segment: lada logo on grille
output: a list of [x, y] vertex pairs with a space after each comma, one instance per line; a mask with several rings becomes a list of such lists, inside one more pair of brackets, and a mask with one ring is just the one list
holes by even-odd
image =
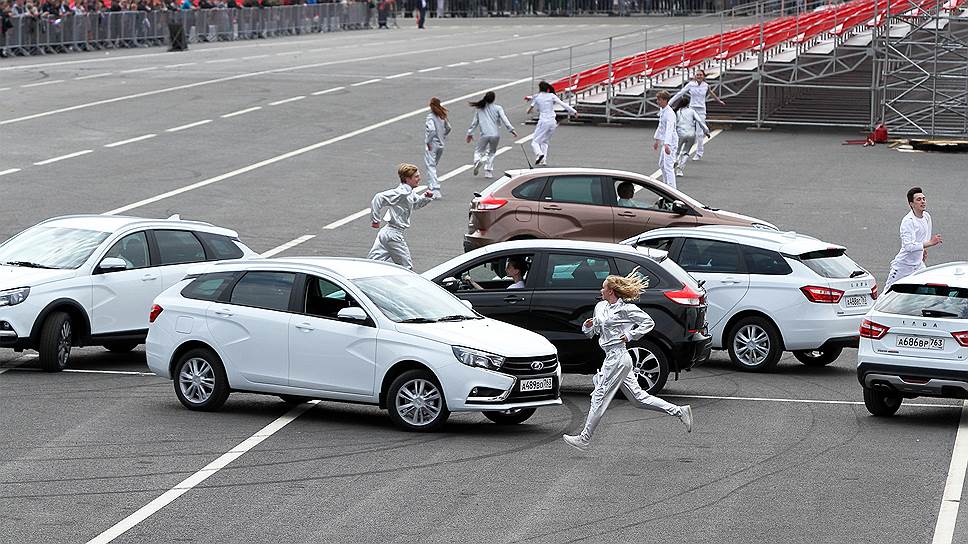
[[533, 361], [530, 366], [534, 370], [542, 370], [545, 366], [543, 362], [539, 361]]

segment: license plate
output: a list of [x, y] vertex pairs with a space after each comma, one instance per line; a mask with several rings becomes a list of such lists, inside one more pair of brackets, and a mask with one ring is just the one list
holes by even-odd
[[857, 307], [866, 306], [868, 303], [868, 299], [867, 295], [855, 295], [853, 296], [847, 296], [845, 299], [845, 306], [849, 308], [852, 307]]
[[898, 336], [896, 342], [897, 347], [901, 347], [917, 349], [936, 350], [943, 350], [945, 346], [945, 340], [942, 338], [938, 338], [914, 336]]
[[550, 377], [546, 378], [521, 380], [520, 385], [520, 391], [523, 392], [549, 390], [553, 388], [553, 379]]

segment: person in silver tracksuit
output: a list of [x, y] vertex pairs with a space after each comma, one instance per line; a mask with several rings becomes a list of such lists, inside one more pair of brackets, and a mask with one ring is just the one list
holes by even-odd
[[[397, 188], [377, 193], [373, 198], [371, 204], [371, 217], [372, 227], [380, 230], [368, 255], [369, 260], [389, 261], [412, 270], [411, 254], [404, 236], [405, 230], [410, 227], [410, 217], [414, 209], [421, 208], [433, 201], [433, 194], [429, 191], [422, 195], [414, 194], [414, 188], [420, 184], [419, 168], [411, 164], [402, 164], [398, 166], [400, 184]], [[381, 228], [380, 221], [385, 210], [389, 212], [388, 224]]]
[[446, 137], [451, 131], [451, 126], [448, 120], [448, 111], [441, 103], [438, 97], [432, 97], [429, 104], [430, 111], [427, 116], [425, 124], [425, 161], [428, 178], [428, 187], [434, 198], [441, 198], [440, 184], [437, 174], [437, 167], [444, 151]]
[[611, 275], [606, 278], [601, 291], [603, 300], [596, 305], [593, 316], [584, 322], [582, 330], [589, 337], [599, 336], [599, 343], [606, 354], [602, 367], [592, 380], [595, 386], [591, 396], [591, 404], [584, 428], [576, 435], [563, 435], [564, 442], [582, 451], [588, 448], [594, 432], [615, 394], [621, 388], [626, 397], [638, 408], [660, 411], [679, 418], [690, 433], [692, 428], [692, 413], [690, 405], [678, 406], [645, 392], [639, 385], [626, 344], [642, 337], [654, 328], [654, 322], [645, 312], [632, 302], [647, 285], [638, 278]]
[[486, 178], [493, 178], [494, 160], [500, 140], [500, 126], [506, 128], [513, 136], [518, 137], [515, 129], [508, 119], [502, 107], [494, 103], [496, 94], [492, 91], [488, 91], [481, 100], [469, 104], [475, 108], [475, 114], [467, 133], [466, 140], [469, 144], [473, 139], [474, 130], [479, 128], [480, 136], [474, 154], [474, 167], [473, 174], [477, 175], [483, 164]]

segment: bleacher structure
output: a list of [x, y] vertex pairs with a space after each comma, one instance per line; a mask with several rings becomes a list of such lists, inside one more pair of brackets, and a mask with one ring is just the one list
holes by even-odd
[[707, 106], [710, 121], [758, 126], [793, 125], [870, 128], [883, 120], [893, 135], [968, 137], [968, 0], [853, 0], [839, 4], [829, 4], [800, 14], [758, 18], [759, 22], [713, 35], [623, 56], [613, 54], [610, 38], [608, 61], [567, 75], [552, 83], [562, 97], [570, 100], [584, 116], [614, 122], [656, 119], [655, 91], [679, 89], [699, 68], [706, 72], [709, 85], [727, 102], [725, 107], [710, 101]]

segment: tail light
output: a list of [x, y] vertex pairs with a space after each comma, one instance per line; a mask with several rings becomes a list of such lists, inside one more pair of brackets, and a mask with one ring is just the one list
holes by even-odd
[[963, 331], [959, 332], [952, 332], [951, 334], [958, 343], [960, 345], [964, 347], [968, 347], [968, 331]]
[[860, 337], [875, 339], [880, 339], [884, 337], [889, 330], [889, 327], [864, 319], [860, 327], [859, 331]]
[[705, 303], [705, 297], [699, 293], [684, 284], [681, 289], [673, 291], [667, 291], [663, 294], [672, 301], [680, 305], [693, 306], [699, 306]]
[[507, 204], [508, 201], [505, 199], [496, 198], [492, 195], [489, 195], [482, 198], [478, 201], [477, 208], [479, 210], [495, 210], [500, 208]]
[[878, 286], [876, 282], [875, 282], [871, 289], [871, 296], [872, 300], [877, 300], [877, 299], [879, 295]]
[[158, 316], [162, 313], [163, 309], [160, 305], [155, 304], [151, 308], [149, 315], [149, 323], [154, 323]]
[[845, 291], [826, 287], [814, 286], [805, 286], [800, 288], [800, 289], [809, 301], [816, 303], [839, 303]]

